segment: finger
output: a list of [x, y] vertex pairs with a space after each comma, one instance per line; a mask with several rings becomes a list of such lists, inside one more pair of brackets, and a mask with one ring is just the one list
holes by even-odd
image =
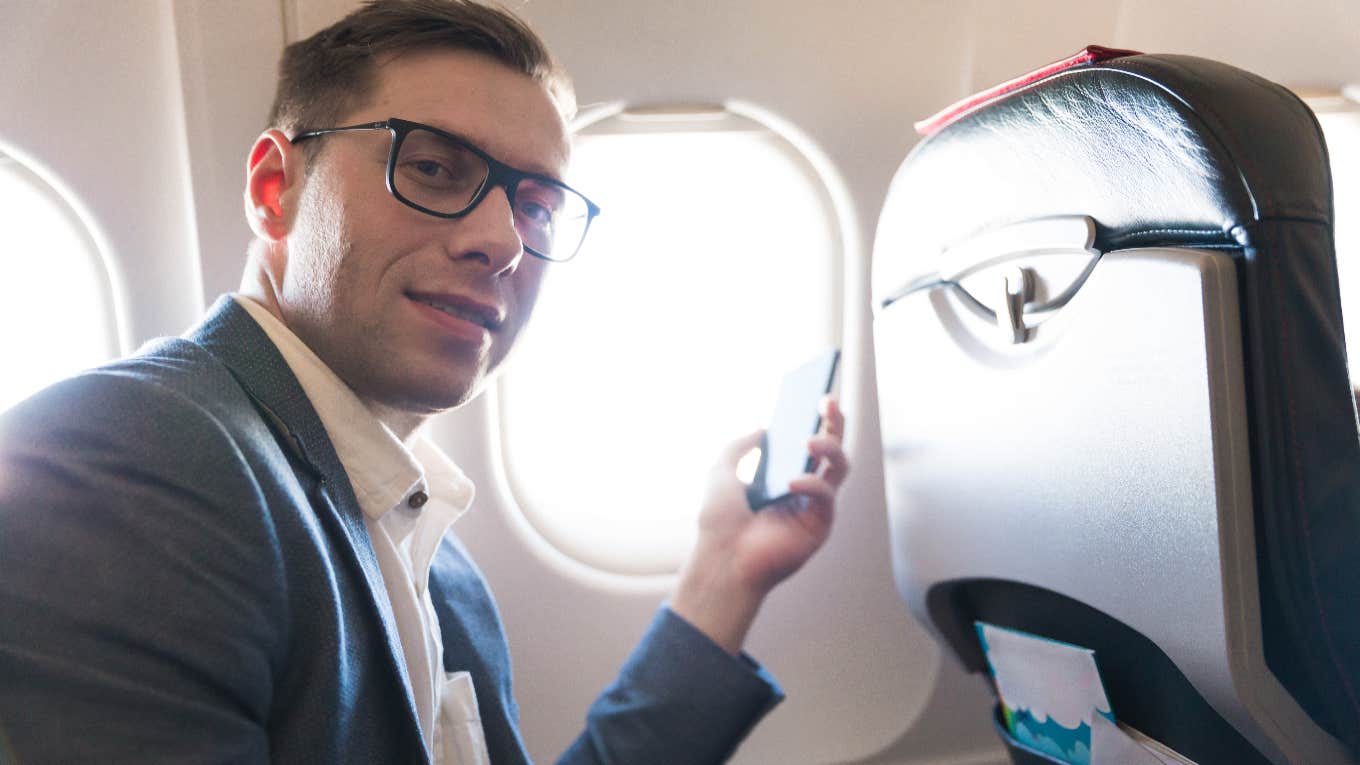
[[822, 415], [822, 425], [819, 431], [838, 440], [842, 439], [844, 432], [844, 415], [837, 400], [831, 396], [824, 396], [820, 403], [819, 410]]
[[791, 512], [798, 514], [809, 513], [817, 518], [819, 523], [830, 525], [834, 516], [836, 488], [823, 479], [816, 476], [805, 475], [790, 481], [789, 488], [792, 495], [800, 501], [791, 505]]
[[848, 459], [839, 442], [826, 435], [817, 435], [808, 440], [808, 452], [811, 457], [817, 460], [817, 467], [816, 474], [828, 481], [833, 486], [839, 486], [849, 473], [850, 467]]
[[815, 475], [805, 474], [789, 481], [789, 489], [791, 494], [805, 496], [815, 503], [833, 504], [836, 492], [836, 487], [821, 477]]

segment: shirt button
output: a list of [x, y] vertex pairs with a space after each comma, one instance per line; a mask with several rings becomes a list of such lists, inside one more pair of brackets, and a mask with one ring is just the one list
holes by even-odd
[[408, 506], [414, 509], [418, 509], [427, 503], [429, 498], [427, 494], [421, 491], [413, 492], [408, 499]]

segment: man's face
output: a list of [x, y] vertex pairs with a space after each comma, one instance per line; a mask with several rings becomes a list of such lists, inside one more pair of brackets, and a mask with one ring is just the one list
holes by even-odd
[[[327, 135], [300, 194], [296, 221], [287, 238], [287, 258], [278, 303], [287, 325], [365, 401], [410, 413], [427, 414], [458, 406], [474, 396], [508, 353], [533, 308], [547, 263], [523, 252], [504, 189], [494, 188], [470, 214], [450, 221], [427, 215], [398, 202], [385, 188], [385, 170], [391, 139], [387, 131], [359, 131]], [[339, 125], [369, 123], [395, 117], [420, 122], [460, 135], [510, 166], [562, 179], [570, 155], [565, 125], [545, 87], [481, 54], [457, 51], [407, 53], [380, 66], [371, 103], [339, 120]], [[451, 312], [433, 307], [431, 301], [451, 307]]]

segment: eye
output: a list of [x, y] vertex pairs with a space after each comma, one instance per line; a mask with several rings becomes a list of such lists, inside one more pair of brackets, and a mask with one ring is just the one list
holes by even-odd
[[420, 175], [432, 180], [442, 178], [446, 179], [452, 176], [451, 171], [445, 166], [434, 160], [414, 160], [408, 165], [412, 170]]
[[550, 226], [553, 216], [553, 211], [549, 208], [535, 201], [529, 200], [520, 202], [517, 206], [519, 216], [544, 227]]
[[559, 189], [531, 180], [527, 180], [520, 184], [516, 192], [516, 217], [544, 229], [551, 228], [562, 204], [563, 193]]
[[433, 156], [402, 156], [398, 169], [403, 177], [431, 188], [446, 189], [459, 189], [471, 180], [469, 172], [444, 158]]
[[472, 151], [441, 136], [422, 130], [415, 130], [401, 144], [396, 166], [397, 184], [404, 184], [410, 193], [467, 194], [476, 189], [485, 177], [488, 169], [485, 162]]

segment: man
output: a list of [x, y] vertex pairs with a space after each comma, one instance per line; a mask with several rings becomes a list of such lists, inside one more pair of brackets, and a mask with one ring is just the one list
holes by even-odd
[[[271, 125], [251, 149], [244, 196], [254, 237], [240, 294], [219, 299], [202, 324], [181, 337], [157, 341], [130, 358], [53, 386], [12, 410], [0, 424], [0, 737], [23, 762], [127, 761], [524, 762], [504, 638], [491, 596], [463, 547], [447, 530], [472, 499], [469, 480], [417, 432], [427, 418], [474, 398], [503, 361], [533, 308], [543, 274], [576, 251], [595, 208], [562, 181], [570, 150], [564, 119], [573, 108], [570, 88], [533, 33], [506, 12], [458, 0], [392, 0], [371, 5], [286, 52]], [[778, 687], [739, 650], [763, 597], [819, 548], [829, 532], [836, 488], [846, 475], [841, 413], [828, 401], [825, 431], [809, 443], [824, 469], [795, 482], [796, 500], [753, 515], [732, 469], [757, 436], [733, 443], [712, 473], [698, 542], [668, 607], [662, 609], [616, 681], [591, 707], [585, 731], [564, 756], [564, 762], [677, 763], [720, 761], [779, 697]]]

